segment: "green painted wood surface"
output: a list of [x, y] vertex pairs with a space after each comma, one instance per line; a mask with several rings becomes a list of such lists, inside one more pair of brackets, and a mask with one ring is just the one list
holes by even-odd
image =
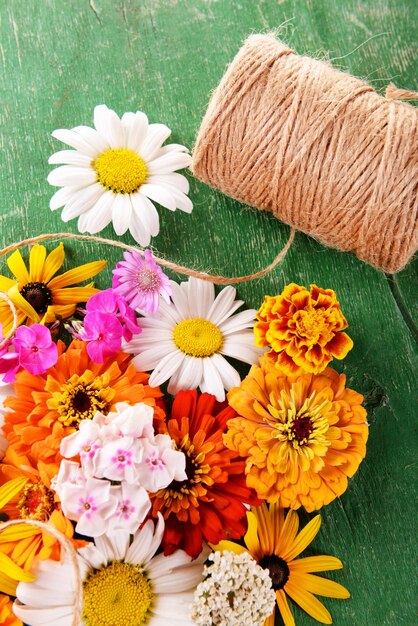
[[[333, 59], [336, 65], [370, 81], [382, 91], [389, 81], [410, 89], [416, 88], [418, 6], [414, 0], [94, 0], [2, 0], [0, 8], [0, 244], [4, 245], [30, 235], [61, 230], [77, 232], [75, 222], [66, 225], [47, 209], [52, 190], [46, 181], [48, 156], [61, 147], [49, 136], [52, 129], [92, 123], [93, 106], [103, 102], [121, 114], [129, 110], [145, 110], [152, 121], [167, 123], [173, 130], [173, 140], [191, 146], [211, 92], [243, 40], [251, 32], [269, 31], [288, 21], [281, 34], [297, 51]], [[414, 538], [415, 531], [413, 497], [416, 440], [415, 422], [417, 353], [413, 337], [416, 314], [417, 263], [413, 263], [393, 280], [358, 261], [354, 256], [327, 249], [299, 233], [285, 263], [267, 278], [239, 286], [239, 295], [251, 306], [258, 306], [264, 293], [278, 293], [289, 281], [335, 288], [339, 295], [356, 346], [343, 365], [351, 386], [365, 393], [370, 425], [369, 453], [345, 495], [323, 510], [323, 527], [310, 552], [337, 554], [345, 563], [344, 571], [329, 574], [352, 591], [351, 601], [325, 600], [337, 625], [411, 626], [415, 625]], [[175, 261], [229, 275], [255, 270], [269, 262], [286, 239], [287, 229], [270, 215], [245, 207], [191, 179], [191, 195], [196, 208], [191, 216], [161, 210], [161, 233], [153, 242], [158, 252]], [[118, 252], [88, 244], [66, 244], [69, 262], [102, 257], [117, 260]], [[307, 626], [315, 622], [295, 607], [297, 624]], [[110, 226], [102, 235], [114, 237]], [[106, 275], [98, 283], [105, 286]]]

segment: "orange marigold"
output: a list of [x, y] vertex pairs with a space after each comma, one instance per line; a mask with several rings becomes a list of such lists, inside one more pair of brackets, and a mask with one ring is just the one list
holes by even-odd
[[58, 471], [61, 458], [59, 451], [61, 440], [75, 431], [82, 420], [92, 418], [97, 411], [107, 414], [119, 402], [125, 402], [131, 405], [142, 402], [154, 407], [156, 419], [164, 419], [164, 413], [156, 401], [162, 394], [158, 387], [152, 388], [146, 384], [150, 375], [136, 370], [128, 354], [120, 352], [108, 359], [102, 364], [94, 363], [88, 356], [85, 343], [74, 339], [66, 351], [63, 342], [58, 343], [60, 355], [55, 366], [42, 375], [32, 375], [24, 370], [18, 373], [13, 386], [15, 394], [4, 401], [4, 406], [9, 410], [6, 414], [3, 429], [6, 437], [10, 443], [5, 459], [7, 463], [11, 452], [27, 455], [34, 466], [45, 468], [51, 479]]
[[308, 512], [318, 509], [342, 494], [348, 486], [348, 478], [353, 476], [365, 455], [368, 432], [365, 409], [361, 405], [364, 397], [353, 390], [345, 388], [346, 377], [329, 368], [319, 375], [305, 374], [288, 377], [279, 372], [267, 357], [261, 357], [259, 366], [253, 366], [239, 387], [233, 388], [228, 395], [229, 403], [239, 415], [228, 421], [229, 429], [225, 437], [226, 445], [246, 459], [247, 484], [255, 489], [259, 497], [275, 503], [279, 498], [283, 506], [296, 509], [303, 505]]
[[260, 347], [272, 346], [268, 355], [287, 376], [303, 372], [318, 374], [324, 370], [333, 357], [340, 359], [344, 358], [354, 345], [351, 339], [343, 330], [349, 325], [342, 312], [335, 292], [331, 289], [323, 289], [312, 284], [309, 290], [292, 282], [276, 297], [266, 296], [264, 302], [258, 312], [254, 329], [256, 345]]
[[23, 626], [21, 620], [16, 617], [13, 612], [13, 601], [6, 595], [0, 594], [0, 624], [3, 626]]

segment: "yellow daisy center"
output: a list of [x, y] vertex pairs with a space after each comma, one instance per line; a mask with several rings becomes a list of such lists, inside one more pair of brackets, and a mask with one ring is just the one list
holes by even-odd
[[330, 442], [326, 439], [326, 434], [329, 429], [330, 425], [328, 417], [328, 405], [332, 405], [328, 401], [318, 402], [314, 394], [306, 398], [302, 406], [298, 409], [296, 403], [294, 390], [292, 389], [288, 405], [279, 409], [269, 406], [271, 414], [279, 420], [275, 425], [277, 432], [277, 438], [283, 441], [287, 441], [294, 449], [300, 450], [304, 447], [310, 447], [314, 445], [320, 445], [328, 447]]
[[294, 320], [296, 327], [296, 331], [299, 337], [306, 339], [307, 343], [314, 345], [322, 338], [327, 340], [328, 342], [331, 337], [331, 333], [328, 321], [324, 314], [324, 310], [311, 308], [307, 310], [299, 310], [294, 316]]
[[220, 350], [224, 341], [223, 335], [217, 326], [208, 320], [203, 318], [193, 318], [184, 320], [175, 326], [173, 338], [178, 349], [187, 355], [197, 357], [209, 357]]
[[84, 596], [83, 617], [87, 626], [140, 626], [148, 622], [148, 612], [154, 597], [150, 583], [139, 567], [128, 563], [114, 561], [102, 569], [92, 571], [83, 583]]
[[76, 426], [83, 420], [88, 419], [92, 419], [97, 411], [107, 414], [110, 408], [111, 401], [115, 395], [115, 391], [106, 384], [109, 382], [107, 374], [95, 377], [91, 371], [87, 370], [82, 376], [75, 374], [65, 383], [61, 387], [59, 392], [53, 393], [52, 398], [48, 400], [47, 404], [49, 409], [55, 409], [59, 414], [58, 420], [66, 426]]
[[43, 483], [33, 483], [29, 481], [25, 485], [21, 493], [20, 498], [17, 504], [17, 508], [21, 519], [29, 519], [41, 521], [47, 521], [55, 508], [53, 492], [47, 488]]
[[95, 170], [97, 174], [98, 180], [105, 188], [116, 193], [132, 193], [138, 190], [147, 179], [148, 173], [146, 163], [137, 153], [130, 149], [126, 148], [118, 148], [116, 149], [109, 149], [100, 154], [98, 158], [92, 162], [92, 166]]

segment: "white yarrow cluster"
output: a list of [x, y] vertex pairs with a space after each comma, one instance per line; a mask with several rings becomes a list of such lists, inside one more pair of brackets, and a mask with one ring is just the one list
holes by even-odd
[[204, 568], [205, 580], [199, 584], [195, 592], [195, 597], [192, 609], [192, 618], [198, 626], [258, 626], [262, 626], [264, 622], [274, 611], [276, 599], [268, 571], [260, 567], [247, 551], [239, 555], [229, 551], [212, 553], [208, 559], [214, 563]]

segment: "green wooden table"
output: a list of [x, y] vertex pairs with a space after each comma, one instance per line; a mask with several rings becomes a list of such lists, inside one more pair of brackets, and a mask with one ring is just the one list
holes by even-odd
[[[404, 88], [415, 89], [417, 50], [414, 39], [418, 23], [418, 4], [411, 0], [92, 0], [3, 0], [0, 9], [0, 139], [1, 143], [0, 210], [0, 242], [2, 246], [27, 236], [62, 230], [76, 232], [76, 223], [62, 224], [59, 212], [52, 214], [47, 206], [53, 191], [46, 181], [49, 155], [60, 148], [49, 133], [56, 128], [92, 123], [93, 106], [102, 102], [119, 112], [144, 110], [152, 122], [164, 122], [173, 129], [172, 140], [191, 147], [210, 95], [244, 38], [251, 32], [266, 32], [286, 22], [281, 35], [297, 52], [330, 57], [336, 66], [367, 79], [380, 91], [391, 81]], [[345, 569], [334, 576], [352, 591], [351, 601], [325, 600], [338, 626], [391, 626], [416, 624], [414, 601], [414, 510], [413, 501], [415, 432], [416, 354], [416, 262], [394, 278], [368, 267], [353, 256], [328, 249], [299, 233], [284, 263], [265, 279], [239, 286], [239, 295], [248, 305], [257, 307], [265, 293], [276, 294], [290, 281], [307, 285], [311, 282], [337, 290], [356, 345], [343, 364], [350, 385], [364, 393], [369, 414], [370, 436], [367, 456], [346, 493], [323, 511], [323, 527], [310, 552], [335, 554], [343, 560]], [[270, 262], [286, 239], [288, 229], [268, 214], [255, 211], [219, 194], [191, 178], [192, 215], [161, 209], [161, 233], [152, 243], [168, 259], [201, 269], [229, 275], [251, 272]], [[119, 253], [90, 244], [66, 242], [69, 262], [104, 257], [116, 262]], [[296, 607], [296, 622], [301, 626], [315, 623]], [[99, 280], [99, 286], [105, 287], [110, 271]], [[111, 226], [101, 234], [114, 238]], [[122, 240], [133, 244], [128, 234]]]

